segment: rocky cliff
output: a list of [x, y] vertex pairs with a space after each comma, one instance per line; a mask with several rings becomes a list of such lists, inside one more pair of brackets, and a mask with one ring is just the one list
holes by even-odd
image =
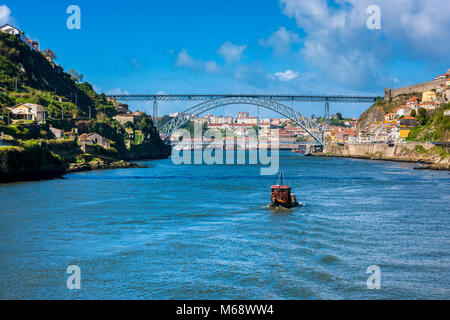
[[428, 143], [409, 143], [407, 144], [397, 144], [393, 145], [383, 144], [348, 144], [344, 145], [328, 144], [324, 148], [323, 152], [313, 153], [312, 156], [344, 157], [377, 160], [383, 160], [409, 162], [425, 164], [425, 168], [441, 170], [450, 170], [450, 157], [448, 153], [444, 148]]
[[384, 121], [384, 115], [388, 113], [392, 112], [392, 110], [405, 104], [408, 99], [415, 95], [420, 96], [419, 94], [410, 93], [412, 94], [398, 96], [395, 100], [383, 101], [382, 100], [378, 101], [362, 114], [359, 119], [357, 125], [358, 131], [368, 127], [368, 125], [372, 124], [375, 122], [379, 122]]

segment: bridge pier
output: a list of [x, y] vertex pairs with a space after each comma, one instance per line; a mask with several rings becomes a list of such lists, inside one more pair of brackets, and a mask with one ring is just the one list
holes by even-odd
[[156, 98], [153, 102], [153, 115], [152, 117], [154, 125], [157, 129], [159, 129], [158, 126], [158, 118], [157, 105], [157, 101]]
[[327, 98], [325, 101], [325, 107], [324, 124], [324, 128], [325, 130], [329, 129], [330, 111], [329, 101]]

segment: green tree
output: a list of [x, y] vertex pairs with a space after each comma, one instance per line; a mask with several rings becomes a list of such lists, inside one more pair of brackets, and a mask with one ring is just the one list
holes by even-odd
[[428, 121], [427, 112], [425, 108], [421, 107], [418, 111], [418, 117], [421, 124], [422, 125], [426, 125]]
[[154, 130], [153, 126], [153, 122], [148, 117], [144, 117], [137, 125], [137, 127], [144, 135], [148, 135], [152, 134]]
[[415, 110], [412, 110], [410, 114], [411, 117], [416, 117], [417, 114]]
[[130, 121], [127, 121], [124, 125], [125, 128], [132, 128], [133, 129], [134, 128], [134, 124]]
[[69, 71], [68, 69], [68, 74], [70, 75], [72, 80], [76, 82], [82, 82], [82, 81], [84, 77], [83, 75], [79, 73], [75, 70], [74, 69], [70, 69]]

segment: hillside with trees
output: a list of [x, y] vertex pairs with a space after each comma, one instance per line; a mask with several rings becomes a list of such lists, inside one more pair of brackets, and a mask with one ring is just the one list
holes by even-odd
[[89, 115], [89, 105], [91, 109], [91, 114], [94, 118], [98, 113], [106, 112], [108, 116], [113, 116], [115, 109], [113, 103], [106, 100], [105, 94], [97, 94], [89, 83], [80, 81], [84, 78], [74, 70], [66, 72], [53, 61], [51, 62], [45, 58], [43, 54], [32, 50], [16, 36], [0, 32], [0, 107], [2, 115], [6, 113], [6, 107], [25, 102], [38, 104], [44, 107], [50, 117], [62, 118], [62, 111], [65, 117], [70, 118]]
[[[51, 170], [57, 175], [69, 171], [84, 169], [132, 166], [122, 160], [158, 158], [167, 158], [171, 149], [161, 139], [150, 117], [143, 113], [132, 122], [121, 123], [113, 119], [123, 105], [109, 99], [103, 94], [96, 93], [91, 84], [83, 81], [83, 75], [72, 69], [66, 72], [54, 61], [56, 54], [47, 49], [44, 54], [33, 50], [17, 36], [0, 32], [0, 134], [8, 146], [0, 146], [0, 182], [49, 177], [53, 176]], [[10, 108], [21, 103], [30, 103], [42, 106], [45, 111], [45, 121], [40, 123], [33, 121], [16, 119]], [[82, 145], [78, 139], [79, 136], [96, 133], [108, 141], [107, 148], [98, 145], [88, 151], [82, 151]], [[52, 133], [55, 129], [68, 134], [58, 138]]]

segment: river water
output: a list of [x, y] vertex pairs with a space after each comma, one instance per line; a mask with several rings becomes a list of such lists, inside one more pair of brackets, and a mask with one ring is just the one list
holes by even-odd
[[[288, 176], [298, 199], [305, 206], [289, 211], [275, 212], [266, 207], [270, 197], [270, 185], [277, 181], [274, 177], [260, 176], [260, 167], [248, 165], [187, 165], [175, 166], [170, 159], [143, 162], [148, 168], [98, 171], [70, 174], [63, 180], [57, 180], [0, 185], [0, 299], [415, 299], [450, 299], [450, 176], [448, 172], [416, 171], [408, 164], [347, 159], [303, 157], [283, 151], [280, 158], [281, 166]], [[81, 270], [81, 290], [69, 290], [66, 286], [68, 265], [78, 265]], [[377, 265], [381, 271], [381, 290], [367, 289], [367, 267]]]

